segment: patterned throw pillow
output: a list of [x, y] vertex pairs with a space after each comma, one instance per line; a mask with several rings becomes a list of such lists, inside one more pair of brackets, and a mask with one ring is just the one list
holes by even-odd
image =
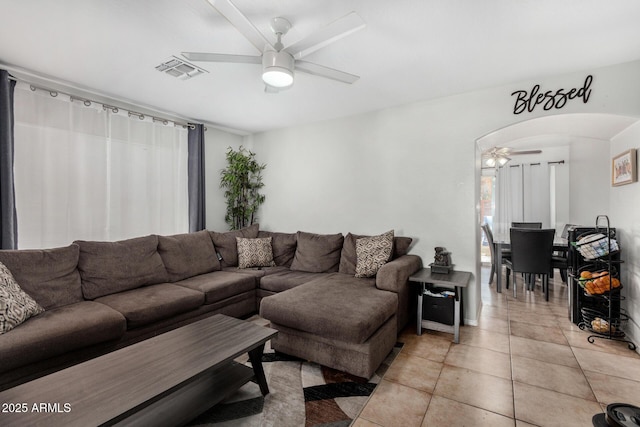
[[390, 260], [393, 252], [393, 246], [394, 232], [392, 230], [381, 235], [372, 237], [360, 238], [356, 240], [356, 268], [355, 277], [372, 277], [376, 275], [379, 268]]
[[259, 267], [276, 266], [273, 258], [272, 241], [272, 237], [262, 238], [246, 238], [236, 237], [238, 256], [238, 268], [246, 268]]
[[24, 322], [30, 317], [34, 316], [43, 312], [44, 310], [40, 305], [21, 289], [8, 269], [4, 264], [0, 262], [0, 334], [5, 333]]

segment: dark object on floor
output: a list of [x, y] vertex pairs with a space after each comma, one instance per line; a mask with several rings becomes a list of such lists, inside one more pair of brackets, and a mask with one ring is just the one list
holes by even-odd
[[633, 427], [640, 426], [640, 408], [629, 404], [621, 403], [612, 403], [612, 404], [607, 405], [606, 415], [605, 413], [595, 415], [592, 420], [594, 427]]

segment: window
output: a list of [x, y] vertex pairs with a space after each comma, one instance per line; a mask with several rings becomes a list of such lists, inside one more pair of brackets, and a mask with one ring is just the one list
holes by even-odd
[[15, 90], [15, 155], [14, 168], [18, 225], [18, 247], [22, 249], [64, 246], [77, 239], [110, 241], [150, 234], [170, 234], [188, 231], [187, 158], [187, 130], [173, 124], [156, 123], [149, 116], [143, 119], [93, 103], [89, 106], [62, 94], [54, 97], [48, 92], [40, 90], [33, 91], [20, 82]]

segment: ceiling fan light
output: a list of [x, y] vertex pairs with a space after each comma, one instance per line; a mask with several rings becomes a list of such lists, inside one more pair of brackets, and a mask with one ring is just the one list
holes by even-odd
[[262, 79], [267, 85], [278, 88], [282, 88], [287, 87], [293, 84], [293, 77], [294, 59], [288, 52], [279, 52], [271, 50], [268, 50], [263, 53], [262, 63], [263, 61], [263, 70]]
[[500, 166], [504, 166], [509, 160], [509, 159], [505, 157], [501, 157], [498, 159], [498, 163]]
[[276, 67], [269, 67], [263, 71], [262, 78], [265, 84], [274, 87], [279, 88], [283, 88], [292, 85], [293, 81], [293, 74], [288, 70], [284, 68]]
[[490, 167], [491, 167], [495, 166], [496, 162], [495, 158], [493, 157], [491, 157], [486, 159], [485, 164]]

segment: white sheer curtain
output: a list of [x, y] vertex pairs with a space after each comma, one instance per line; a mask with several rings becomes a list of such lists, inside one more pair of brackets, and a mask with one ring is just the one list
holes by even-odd
[[536, 164], [508, 165], [499, 168], [496, 177], [496, 203], [494, 223], [494, 235], [506, 235], [512, 222], [541, 222], [543, 228], [549, 228], [551, 224], [551, 196], [549, 167], [547, 163], [540, 163]]
[[523, 221], [528, 222], [542, 222], [542, 228], [551, 228], [551, 204], [550, 171], [547, 161], [540, 163], [522, 165], [523, 169], [524, 184], [523, 201]]
[[187, 158], [187, 130], [177, 126], [153, 122], [152, 118], [141, 120], [122, 111], [115, 113], [96, 103], [88, 107], [78, 101], [71, 102], [68, 96], [60, 95], [53, 97], [46, 91], [31, 91], [27, 85], [19, 84], [15, 92], [15, 176], [19, 248], [46, 248], [67, 245], [77, 239], [110, 241], [150, 234], [170, 234], [188, 231]]

